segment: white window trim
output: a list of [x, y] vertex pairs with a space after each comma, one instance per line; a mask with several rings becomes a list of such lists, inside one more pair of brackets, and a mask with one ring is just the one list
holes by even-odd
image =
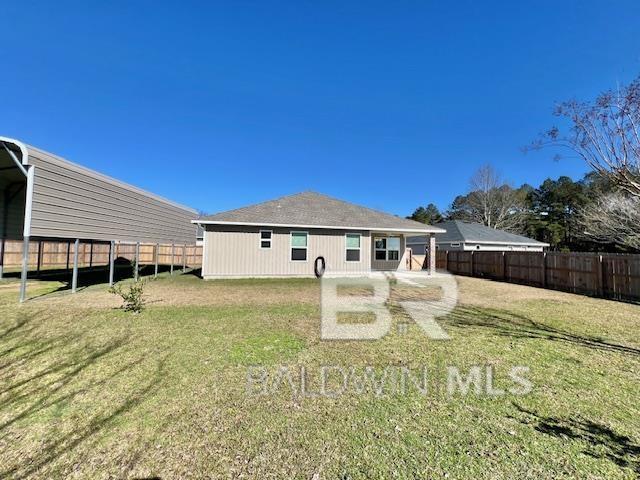
[[[263, 229], [259, 230], [259, 248], [262, 250], [269, 250], [272, 248], [273, 234], [273, 230], [272, 230]], [[269, 232], [271, 237], [267, 240], [262, 238], [262, 233], [265, 232]], [[263, 247], [262, 244], [263, 241], [269, 241], [269, 247]]]
[[[352, 263], [360, 263], [362, 260], [362, 234], [358, 233], [345, 233], [344, 237], [345, 243], [345, 262]], [[357, 250], [354, 248], [348, 248], [347, 245], [347, 240], [348, 236], [356, 236], [356, 234], [359, 238], [359, 248], [357, 249], [359, 252], [359, 260], [348, 260], [347, 255], [348, 250]]]
[[[400, 253], [402, 245], [402, 237], [394, 235], [389, 235], [385, 236], [374, 236], [373, 249], [374, 249], [373, 260], [376, 261], [389, 261], [396, 262], [401, 260], [402, 256]], [[388, 238], [398, 238], [400, 241], [400, 245], [398, 250], [389, 250], [389, 245]], [[375, 245], [376, 239], [386, 239], [385, 245], [385, 249], [377, 249]], [[385, 251], [385, 259], [383, 260], [376, 259], [376, 255], [375, 255], [377, 251]], [[389, 251], [398, 251], [398, 260], [393, 259], [389, 260]]]
[[[292, 262], [301, 263], [308, 262], [309, 258], [309, 235], [308, 231], [290, 231], [290, 261]], [[294, 247], [292, 243], [293, 235], [296, 234], [306, 234], [307, 244], [305, 247], [300, 247], [298, 246]], [[292, 258], [293, 248], [300, 249], [304, 248], [306, 251], [306, 260], [295, 260]]]

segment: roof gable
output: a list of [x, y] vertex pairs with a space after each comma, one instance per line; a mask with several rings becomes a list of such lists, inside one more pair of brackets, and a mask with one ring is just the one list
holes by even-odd
[[239, 225], [288, 226], [318, 228], [337, 228], [371, 230], [385, 230], [415, 232], [442, 232], [439, 228], [402, 218], [379, 211], [357, 205], [314, 192], [302, 192], [261, 203], [204, 217], [194, 222], [206, 224], [235, 224]]

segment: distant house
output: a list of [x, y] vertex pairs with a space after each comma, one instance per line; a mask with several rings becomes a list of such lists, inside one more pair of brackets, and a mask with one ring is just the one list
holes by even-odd
[[196, 245], [198, 246], [202, 246], [204, 242], [204, 228], [198, 224], [196, 234]]
[[[526, 251], [539, 252], [550, 245], [527, 237], [496, 229], [479, 224], [455, 220], [440, 223], [435, 226], [447, 231], [436, 235], [436, 246], [437, 250], [456, 251]], [[407, 247], [411, 249], [414, 255], [422, 255], [426, 254], [427, 236], [412, 236], [407, 239]]]
[[[312, 276], [324, 259], [326, 273], [364, 273], [372, 271], [391, 271], [408, 269], [408, 257], [405, 238], [410, 235], [423, 235], [426, 239], [438, 233], [445, 233], [442, 229], [349, 203], [314, 192], [305, 192], [246, 207], [203, 217], [192, 222], [204, 227], [202, 276], [206, 279], [232, 277]], [[435, 238], [432, 244], [435, 253]]]

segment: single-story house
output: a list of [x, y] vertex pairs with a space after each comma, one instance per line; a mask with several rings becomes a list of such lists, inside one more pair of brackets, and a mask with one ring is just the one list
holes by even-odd
[[[455, 220], [440, 222], [436, 226], [445, 231], [436, 235], [436, 246], [437, 250], [454, 251], [523, 251], [540, 252], [550, 245], [527, 237], [496, 229], [481, 224]], [[428, 240], [426, 236], [412, 236], [407, 239], [407, 247], [411, 249], [414, 255], [426, 255]]]
[[[304, 192], [249, 206], [204, 217], [192, 221], [204, 228], [202, 277], [206, 279], [234, 277], [313, 276], [324, 258], [325, 273], [330, 274], [356, 274], [377, 271], [405, 270], [409, 268], [406, 239], [410, 235], [423, 235], [431, 240], [431, 247], [435, 253], [435, 233], [445, 233], [442, 229], [343, 201], [314, 192]], [[435, 271], [435, 262], [430, 270]]]

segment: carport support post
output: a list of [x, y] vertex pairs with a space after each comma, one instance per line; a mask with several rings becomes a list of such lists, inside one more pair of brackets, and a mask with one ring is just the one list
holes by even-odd
[[175, 245], [176, 244], [172, 243], [171, 248], [171, 259], [170, 274], [173, 275], [174, 263], [174, 257]]
[[155, 253], [154, 257], [155, 265], [154, 274], [154, 278], [157, 278], [158, 274], [158, 267], [159, 249], [159, 245], [158, 242], [155, 246], [154, 253]]
[[134, 279], [137, 283], [139, 276], [139, 266], [140, 246], [140, 242], [137, 242], [136, 244], [135, 261], [135, 266]]
[[115, 242], [111, 240], [109, 248], [109, 284], [110, 288], [113, 285], [114, 281], [114, 252]]
[[74, 258], [73, 262], [72, 285], [72, 293], [76, 293], [77, 289], [78, 273], [78, 263], [79, 247], [80, 243], [79, 239], [76, 239], [74, 245]]
[[39, 278], [41, 273], [42, 253], [42, 245], [43, 247], [42, 241], [38, 241], [37, 263], [37, 277]]
[[434, 275], [436, 271], [436, 241], [435, 234], [431, 233], [429, 236], [429, 275]]
[[29, 248], [29, 237], [25, 235], [23, 243], [23, 249], [21, 278], [20, 293], [20, 303], [24, 302], [26, 298], [26, 288], [28, 268]]
[[5, 250], [5, 240], [3, 237], [0, 242], [0, 280], [3, 280], [4, 256]]

